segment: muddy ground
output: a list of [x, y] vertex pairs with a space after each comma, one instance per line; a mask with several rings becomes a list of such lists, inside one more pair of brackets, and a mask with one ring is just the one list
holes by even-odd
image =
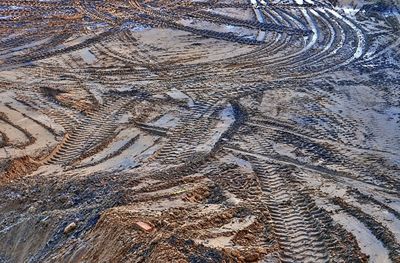
[[333, 262], [400, 262], [400, 4], [393, 1], [316, 1], [312, 0], [258, 1], [141, 1], [137, 0], [99, 1], [30, 1], [8, 0], [0, 3], [0, 262]]

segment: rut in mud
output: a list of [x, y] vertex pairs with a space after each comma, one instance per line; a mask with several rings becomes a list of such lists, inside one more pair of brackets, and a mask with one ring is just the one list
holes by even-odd
[[257, 1], [238, 0], [180, 1], [147, 1], [143, 0], [93, 1], [84, 0], [34, 1], [7, 0], [0, 3], [0, 201], [0, 262], [325, 262], [399, 262], [400, 258], [400, 51], [400, 8], [398, 3], [389, 1]]

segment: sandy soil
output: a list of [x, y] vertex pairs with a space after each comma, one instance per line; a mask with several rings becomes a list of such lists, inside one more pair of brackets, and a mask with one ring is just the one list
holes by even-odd
[[0, 4], [0, 263], [31, 262], [332, 262], [400, 262], [400, 57], [399, 52], [400, 16], [398, 3], [391, 1], [316, 1], [312, 0], [236, 1], [144, 1], [134, 0], [104, 1], [22, 1], [10, 0]]

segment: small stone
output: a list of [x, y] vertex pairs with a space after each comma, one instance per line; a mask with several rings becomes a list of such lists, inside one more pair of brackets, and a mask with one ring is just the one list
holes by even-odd
[[139, 229], [145, 232], [151, 232], [153, 229], [152, 225], [148, 223], [140, 221], [136, 221], [138, 222], [135, 222], [135, 226]]
[[71, 223], [65, 227], [64, 232], [64, 234], [68, 234], [75, 230], [77, 226], [75, 222], [73, 222]]
[[33, 206], [30, 206], [27, 211], [30, 213], [34, 213], [36, 210], [37, 209]]

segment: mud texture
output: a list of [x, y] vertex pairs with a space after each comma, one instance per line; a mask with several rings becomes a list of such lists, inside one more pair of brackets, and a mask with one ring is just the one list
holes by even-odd
[[400, 262], [400, 4], [394, 1], [256, 0], [153, 1], [149, 0], [65, 0], [43, 1], [2, 0], [0, 4], [0, 263], [39, 262], [297, 262]]

